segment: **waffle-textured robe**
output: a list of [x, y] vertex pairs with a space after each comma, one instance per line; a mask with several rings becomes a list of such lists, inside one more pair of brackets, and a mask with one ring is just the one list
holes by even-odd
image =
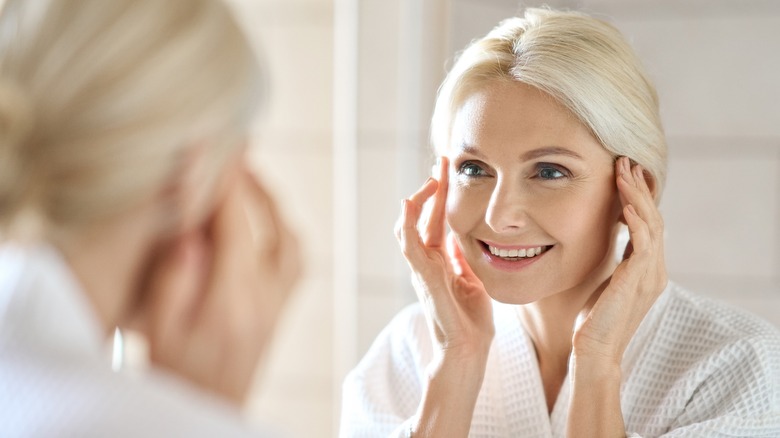
[[251, 437], [261, 432], [247, 428], [237, 412], [170, 374], [152, 369], [142, 374], [113, 373], [105, 346], [105, 333], [78, 282], [58, 252], [48, 246], [25, 248], [0, 244], [0, 436], [5, 438], [34, 437]]
[[[671, 282], [641, 324], [624, 355], [621, 394], [621, 406], [628, 436], [644, 437], [780, 437], [780, 333], [776, 327], [750, 314], [692, 294]], [[415, 413], [421, 399], [426, 367], [432, 357], [432, 344], [421, 307], [415, 304], [402, 311], [381, 333], [363, 359], [347, 377], [343, 386], [341, 437], [371, 437], [406, 436], [409, 420]], [[494, 303], [495, 336], [488, 359], [484, 380], [474, 412], [469, 436], [477, 438], [510, 437], [564, 437], [570, 387], [566, 379], [550, 415], [548, 411], [534, 348], [519, 320], [514, 306]]]

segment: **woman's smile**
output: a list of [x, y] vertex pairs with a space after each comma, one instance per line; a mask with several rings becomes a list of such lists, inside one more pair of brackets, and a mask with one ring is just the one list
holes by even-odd
[[483, 241], [479, 241], [483, 249], [483, 254], [488, 263], [497, 269], [508, 271], [515, 271], [523, 269], [542, 258], [549, 250], [553, 248], [553, 245], [504, 245]]

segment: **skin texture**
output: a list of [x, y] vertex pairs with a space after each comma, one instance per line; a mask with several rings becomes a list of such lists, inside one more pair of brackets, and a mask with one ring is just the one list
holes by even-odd
[[[548, 95], [521, 83], [494, 83], [472, 94], [456, 114], [450, 147], [442, 159], [437, 179], [429, 179], [419, 191], [406, 200], [396, 230], [404, 254], [412, 270], [413, 281], [431, 327], [437, 357], [429, 369], [429, 381], [416, 418], [415, 436], [467, 436], [493, 333], [490, 297], [517, 305], [518, 316], [535, 345], [549, 410], [554, 404], [565, 377], [572, 380], [568, 436], [587, 437], [625, 436], [619, 398], [621, 356], [642, 319], [667, 284], [662, 245], [663, 224], [653, 199], [653, 189], [639, 166], [632, 166], [627, 158], [613, 159], [582, 124]], [[550, 249], [517, 269], [494, 263], [486, 253], [484, 241], [500, 246], [543, 246]], [[621, 221], [628, 225], [632, 243], [622, 263], [614, 261], [614, 241]], [[433, 202], [428, 215], [422, 218], [423, 204]], [[446, 222], [453, 231], [445, 238]]]

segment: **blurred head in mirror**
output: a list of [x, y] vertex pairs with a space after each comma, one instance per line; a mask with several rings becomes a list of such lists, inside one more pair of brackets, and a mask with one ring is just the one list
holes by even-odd
[[[658, 203], [666, 175], [666, 144], [659, 116], [657, 96], [637, 57], [617, 29], [606, 23], [579, 14], [529, 8], [523, 17], [509, 18], [463, 52], [440, 88], [432, 122], [432, 141], [438, 154], [450, 157], [454, 173], [448, 199], [447, 219], [468, 261], [493, 297], [503, 302], [526, 303], [591, 282], [591, 290], [610, 276], [616, 265], [613, 255], [620, 225], [622, 208], [614, 182], [614, 164], [617, 157], [625, 156], [645, 168]], [[502, 246], [517, 244], [521, 234], [526, 246], [531, 245], [534, 252], [551, 252], [545, 258], [557, 257], [556, 262], [543, 265], [557, 271], [531, 276], [524, 270], [513, 274], [509, 282], [505, 272], [488, 268], [482, 257], [485, 250], [499, 251]]]
[[[0, 19], [0, 233], [3, 248], [0, 259], [3, 326], [20, 335], [14, 340], [4, 339], [0, 348], [71, 353], [93, 347], [116, 327], [135, 329], [147, 338], [153, 368], [185, 379], [191, 386], [238, 404], [242, 403], [281, 306], [299, 272], [296, 244], [271, 199], [244, 163], [248, 129], [264, 92], [264, 77], [253, 52], [227, 6], [219, 0], [78, 0], [28, 1], [7, 0]], [[123, 390], [121, 379], [107, 376], [109, 389]], [[146, 404], [137, 397], [127, 406]]]

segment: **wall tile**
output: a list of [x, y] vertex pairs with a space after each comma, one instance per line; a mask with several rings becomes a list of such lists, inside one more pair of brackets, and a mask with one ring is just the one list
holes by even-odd
[[358, 152], [358, 177], [360, 182], [357, 190], [359, 210], [358, 227], [359, 272], [363, 275], [392, 275], [406, 266], [393, 231], [400, 209], [400, 200], [409, 194], [401, 194], [399, 190], [398, 167], [400, 166], [397, 149], [388, 144], [384, 147], [380, 146], [381, 137], [373, 136], [375, 140], [370, 140], [376, 147], [361, 147]]
[[755, 276], [767, 278], [780, 275], [780, 261], [777, 243], [780, 239], [780, 193], [777, 188], [780, 177], [780, 161], [773, 150], [757, 151], [752, 154], [743, 154], [741, 149], [732, 147], [731, 152], [707, 150], [706, 145], [691, 145], [686, 154], [685, 145], [673, 143], [669, 167], [669, 178], [662, 205], [666, 220], [667, 242], [667, 259], [671, 271], [690, 274]]
[[767, 320], [780, 327], [780, 277], [776, 276], [771, 278], [727, 275], [711, 275], [679, 274], [674, 276], [673, 280], [691, 291], [719, 300], [726, 302], [734, 306], [742, 308]]
[[298, 236], [304, 254], [314, 263], [328, 263], [332, 255], [332, 231], [333, 227], [332, 214], [332, 158], [326, 147], [320, 151], [305, 147], [294, 147], [284, 148], [274, 145], [256, 147], [252, 153], [252, 161], [259, 176], [268, 186], [290, 226]]
[[268, 112], [264, 118], [267, 125], [277, 129], [298, 131], [303, 130], [328, 131], [332, 129], [333, 39], [333, 30], [332, 25], [313, 26], [304, 22], [290, 25], [258, 27], [257, 44], [269, 76]]
[[668, 135], [690, 135], [780, 137], [780, 126], [777, 122], [777, 103], [780, 99], [780, 89], [777, 85], [777, 79], [780, 75], [780, 58], [769, 54], [780, 53], [780, 16], [727, 16], [696, 19], [667, 18], [652, 20], [622, 20], [616, 24], [631, 40], [656, 84], [660, 97], [663, 118]]
[[[379, 333], [403, 307], [415, 301], [408, 278], [402, 280], [396, 277], [376, 277], [362, 276], [359, 281], [360, 291], [358, 306], [359, 311], [358, 320], [360, 331], [358, 335], [358, 356], [362, 357], [371, 345]], [[408, 293], [399, 293], [404, 291]]]
[[358, 123], [361, 128], [367, 130], [396, 129], [398, 125], [398, 87], [402, 85], [398, 83], [399, 48], [397, 35], [400, 31], [398, 2], [376, 0], [362, 0], [360, 4], [360, 12], [359, 38], [357, 42], [359, 63], [358, 74], [359, 78], [358, 91]]

